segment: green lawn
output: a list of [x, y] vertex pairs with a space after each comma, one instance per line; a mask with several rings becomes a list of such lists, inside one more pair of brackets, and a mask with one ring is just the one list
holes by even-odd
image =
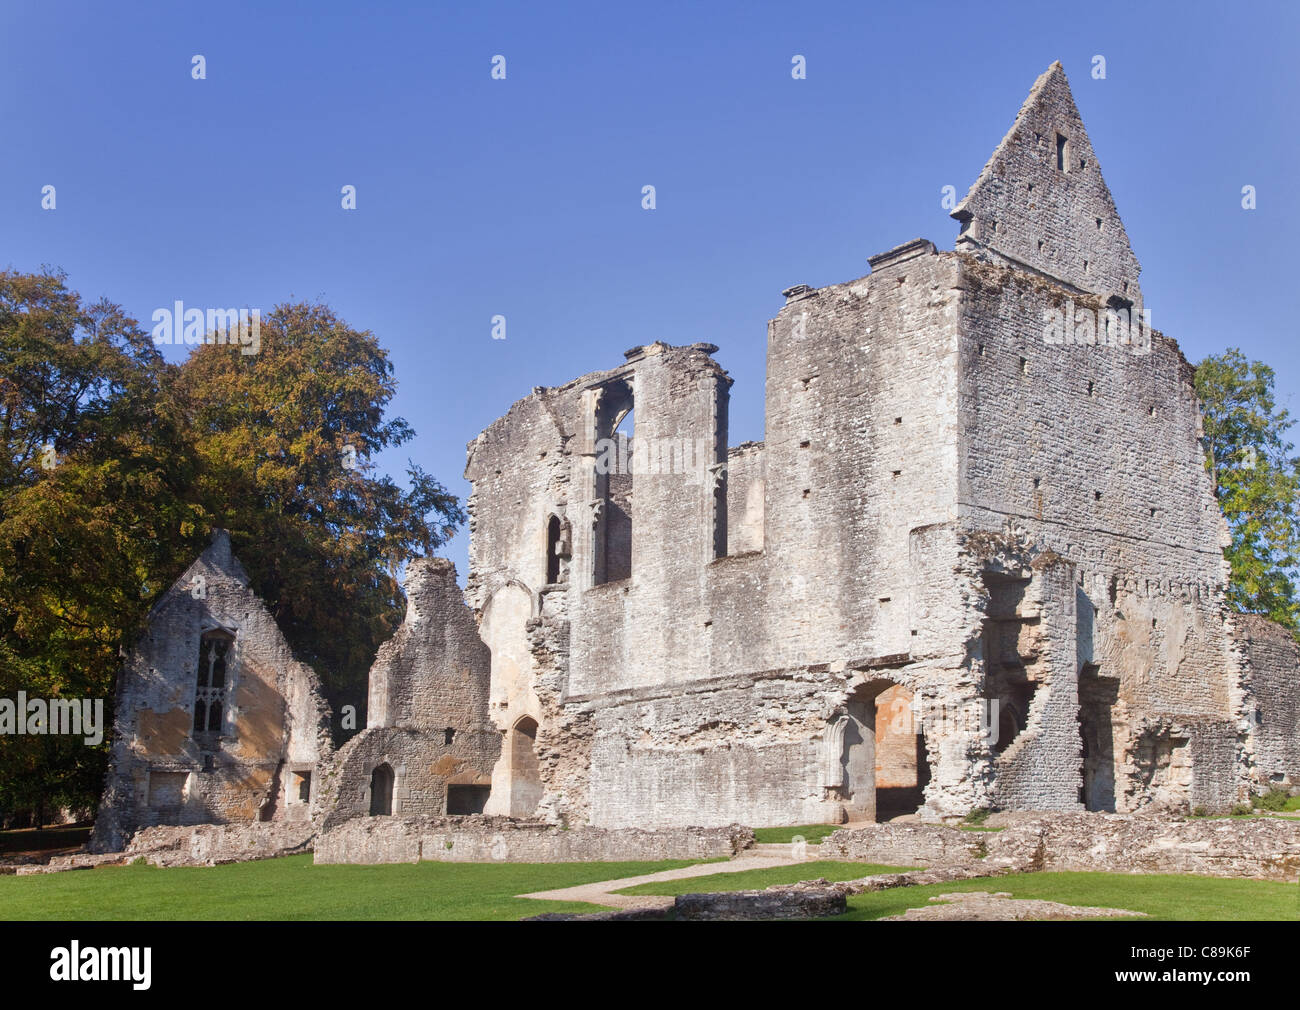
[[141, 864], [29, 876], [0, 876], [0, 918], [11, 920], [311, 920], [315, 919], [508, 920], [549, 912], [592, 912], [601, 908], [581, 903], [548, 902], [517, 898], [517, 894], [649, 873], [691, 865], [698, 861], [624, 862], [542, 864], [427, 862], [379, 866], [313, 865], [309, 854], [215, 867], [161, 869]]
[[1046, 872], [909, 888], [901, 888], [849, 897], [849, 913], [832, 921], [869, 920], [905, 912], [909, 908], [925, 906], [932, 895], [969, 890], [1011, 893], [1014, 897], [1045, 899], [1073, 905], [1110, 907], [1145, 912], [1155, 920], [1237, 921], [1256, 920], [1300, 920], [1300, 885], [1292, 883], [1170, 875], [1139, 875], [1072, 872]]
[[676, 895], [690, 893], [707, 893], [723, 891], [761, 889], [771, 886], [822, 878], [832, 881], [850, 880], [876, 874], [901, 872], [914, 867], [896, 867], [875, 864], [833, 861], [809, 861], [776, 867], [710, 875], [637, 885], [615, 893], [631, 895]]
[[796, 835], [802, 836], [807, 843], [816, 844], [835, 831], [845, 827], [847, 825], [812, 824], [799, 826], [759, 828], [754, 829], [756, 843], [773, 843], [777, 844], [790, 843]]

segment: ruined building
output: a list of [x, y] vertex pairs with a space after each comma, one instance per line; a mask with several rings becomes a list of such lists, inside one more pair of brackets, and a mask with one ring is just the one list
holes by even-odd
[[1221, 809], [1268, 783], [1300, 783], [1297, 658], [1291, 637], [1262, 619], [1233, 617], [1224, 606], [1226, 528], [1204, 466], [1193, 371], [1173, 340], [1149, 328], [1136, 260], [1059, 63], [1039, 77], [1013, 125], [953, 215], [961, 225], [953, 253], [918, 239], [871, 258], [869, 276], [822, 288], [793, 286], [768, 330], [765, 442], [728, 447], [728, 378], [707, 344], [633, 347], [620, 365], [524, 397], [469, 445], [466, 477], [472, 482], [469, 599], [491, 654], [491, 720], [506, 736], [487, 809], [602, 826], [835, 822], [920, 810], [923, 817], [960, 815], [979, 807], [1058, 810]]
[[[1291, 635], [1264, 619], [1230, 614], [1224, 603], [1226, 529], [1204, 463], [1192, 369], [1172, 339], [1150, 328], [1135, 258], [1059, 63], [1037, 80], [1018, 117], [954, 214], [961, 227], [952, 253], [918, 239], [871, 258], [868, 276], [818, 289], [797, 284], [768, 328], [765, 441], [728, 446], [729, 378], [706, 343], [633, 347], [615, 367], [527, 395], [468, 445], [470, 572], [463, 596], [449, 561], [428, 558], [409, 566], [407, 620], [371, 670], [368, 727], [302, 785], [327, 754], [322, 707], [310, 672], [294, 664], [221, 540], [196, 565], [208, 574], [207, 600], [193, 600], [184, 578], [162, 603], [124, 673], [106, 831], [165, 819], [289, 817], [314, 800], [327, 826], [356, 817], [485, 813], [601, 827], [761, 825], [963, 815], [976, 808], [1059, 810], [1222, 809], [1271, 784], [1300, 785], [1300, 654]], [[226, 657], [224, 695], [212, 675], [214, 654]]]
[[309, 821], [317, 804], [316, 770], [331, 753], [329, 711], [314, 671], [296, 660], [266, 606], [251, 590], [246, 572], [232, 554], [228, 533], [217, 531], [210, 546], [161, 598], [149, 614], [146, 629], [126, 657], [119, 680], [109, 771], [91, 842], [96, 851], [119, 851], [137, 829], [150, 826], [263, 821]]

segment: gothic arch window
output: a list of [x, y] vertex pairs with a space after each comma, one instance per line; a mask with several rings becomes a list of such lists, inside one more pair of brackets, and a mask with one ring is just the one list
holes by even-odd
[[225, 704], [227, 677], [235, 637], [221, 628], [203, 633], [200, 638], [195, 697], [193, 730], [195, 734], [219, 734], [222, 728]]

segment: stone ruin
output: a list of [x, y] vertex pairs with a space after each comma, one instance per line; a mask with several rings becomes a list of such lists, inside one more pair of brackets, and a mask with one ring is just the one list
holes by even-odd
[[231, 552], [229, 534], [218, 530], [210, 546], [152, 608], [143, 634], [127, 654], [119, 680], [109, 769], [91, 840], [92, 852], [120, 852], [137, 831], [155, 826], [253, 822], [300, 822], [309, 826], [319, 812], [316, 770], [331, 754], [330, 715], [315, 672], [295, 658], [270, 612], [249, 586], [248, 575]]
[[[981, 808], [1046, 811], [1224, 810], [1269, 785], [1300, 786], [1300, 655], [1289, 633], [1261, 618], [1232, 614], [1225, 603], [1227, 529], [1205, 468], [1192, 368], [1172, 339], [1149, 327], [1133, 253], [1059, 63], [1039, 77], [1010, 130], [953, 214], [961, 228], [952, 253], [918, 239], [871, 258], [868, 276], [820, 288], [796, 284], [768, 329], [765, 441], [728, 446], [729, 378], [706, 343], [633, 347], [617, 366], [527, 395], [468, 445], [470, 571], [463, 596], [449, 561], [427, 558], [409, 566], [407, 620], [371, 670], [368, 727], [331, 758], [314, 676], [296, 664], [238, 577], [202, 604], [174, 587], [124, 671], [112, 776], [101, 815], [108, 836], [142, 824], [316, 815], [327, 830], [367, 816], [520, 818], [591, 830], [955, 818]], [[204, 744], [195, 714], [195, 658], [208, 640], [229, 640], [234, 664], [262, 671], [251, 687], [231, 674], [220, 736]], [[217, 574], [233, 567], [219, 542], [198, 563]]]

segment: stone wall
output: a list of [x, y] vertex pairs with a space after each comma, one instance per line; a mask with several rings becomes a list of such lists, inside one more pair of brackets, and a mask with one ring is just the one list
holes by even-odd
[[350, 820], [326, 831], [315, 842], [315, 863], [399, 863], [420, 861], [488, 862], [644, 861], [730, 857], [753, 843], [753, 832], [741, 827], [664, 829], [652, 831], [629, 830], [615, 831], [590, 827], [561, 828], [550, 824], [491, 817], [432, 818], [375, 817]]
[[1286, 629], [1264, 618], [1253, 615], [1240, 615], [1235, 618], [1239, 636], [1245, 646], [1246, 667], [1251, 699], [1247, 714], [1251, 727], [1256, 789], [1300, 786], [1300, 688], [1300, 646]]
[[969, 831], [950, 826], [918, 824], [883, 824], [837, 831], [822, 842], [820, 856], [910, 866], [970, 864], [990, 869], [1148, 873], [1177, 873], [1294, 881], [1300, 876], [1300, 819], [1260, 818], [1171, 819], [1145, 815], [1111, 815], [1087, 813], [1043, 815], [1025, 813], [993, 815], [985, 824], [998, 830]]
[[[110, 764], [92, 839], [95, 852], [119, 851], [138, 828], [161, 824], [238, 823], [310, 819], [317, 796], [314, 772], [332, 750], [328, 708], [315, 673], [295, 658], [267, 608], [250, 589], [248, 575], [232, 555], [229, 535], [218, 530], [211, 545], [149, 612], [146, 629], [126, 657], [118, 684]], [[205, 674], [206, 693], [199, 681], [201, 661], [210, 665]]]
[[327, 827], [353, 817], [365, 817], [374, 812], [396, 815], [441, 815], [457, 809], [483, 811], [493, 780], [493, 769], [502, 755], [502, 735], [489, 719], [490, 655], [456, 582], [454, 565], [443, 558], [420, 558], [409, 563], [404, 586], [407, 599], [405, 620], [392, 639], [381, 647], [370, 672], [368, 727], [347, 743], [322, 770], [322, 806]]

